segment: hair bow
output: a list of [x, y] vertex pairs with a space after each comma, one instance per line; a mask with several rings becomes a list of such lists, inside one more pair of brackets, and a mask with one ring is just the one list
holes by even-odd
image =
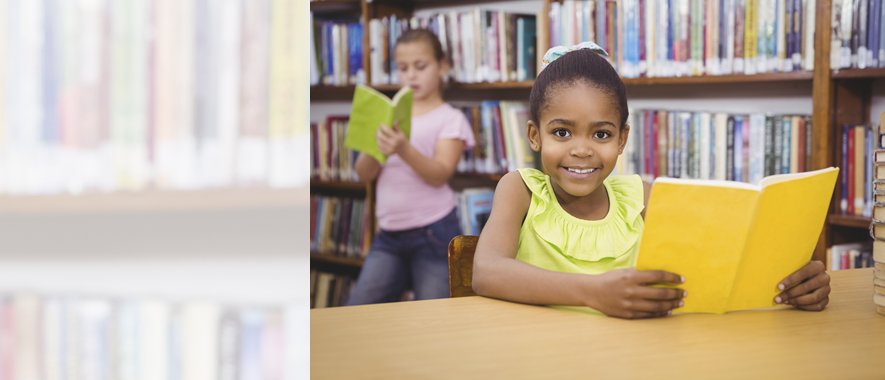
[[543, 57], [542, 62], [542, 70], [555, 60], [572, 51], [587, 49], [604, 56], [608, 56], [607, 52], [595, 43], [590, 41], [587, 41], [570, 47], [558, 46], [548, 49], [548, 50]]

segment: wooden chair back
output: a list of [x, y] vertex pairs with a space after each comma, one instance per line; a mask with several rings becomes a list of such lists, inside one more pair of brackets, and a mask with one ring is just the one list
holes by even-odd
[[450, 298], [458, 297], [475, 296], [478, 295], [473, 291], [472, 286], [473, 262], [478, 236], [460, 235], [452, 239], [448, 247], [448, 260], [449, 276]]

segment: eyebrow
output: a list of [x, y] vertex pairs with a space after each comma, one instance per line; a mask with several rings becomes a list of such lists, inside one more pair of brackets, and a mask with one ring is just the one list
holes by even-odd
[[[571, 120], [558, 118], [552, 120], [547, 123], [547, 125], [556, 124], [560, 124], [574, 127], [575, 123]], [[591, 128], [600, 128], [606, 126], [616, 127], [614, 123], [607, 121], [603, 120], [601, 121], [597, 121], [591, 124]]]

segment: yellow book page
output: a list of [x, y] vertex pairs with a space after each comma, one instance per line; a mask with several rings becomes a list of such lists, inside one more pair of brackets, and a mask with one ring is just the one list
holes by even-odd
[[728, 302], [739, 266], [741, 255], [750, 231], [760, 193], [758, 189], [750, 185], [735, 182], [676, 180], [660, 178], [653, 185], [649, 201], [636, 270], [664, 270], [684, 276], [687, 281], [678, 287], [688, 292], [684, 307], [676, 309], [677, 312], [700, 312], [723, 313], [727, 311]]
[[777, 288], [779, 282], [808, 263], [820, 236], [839, 169], [829, 168], [813, 172], [771, 177], [767, 177], [761, 184], [763, 189], [755, 224], [741, 262], [728, 311], [775, 306], [774, 299], [780, 292]]

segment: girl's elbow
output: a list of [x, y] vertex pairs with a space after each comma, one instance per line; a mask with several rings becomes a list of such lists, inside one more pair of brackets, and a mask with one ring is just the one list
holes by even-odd
[[484, 291], [485, 291], [484, 286], [487, 278], [486, 273], [482, 269], [482, 265], [475, 260], [474, 263], [472, 278], [472, 283], [471, 281], [473, 291], [478, 295], [485, 296]]

